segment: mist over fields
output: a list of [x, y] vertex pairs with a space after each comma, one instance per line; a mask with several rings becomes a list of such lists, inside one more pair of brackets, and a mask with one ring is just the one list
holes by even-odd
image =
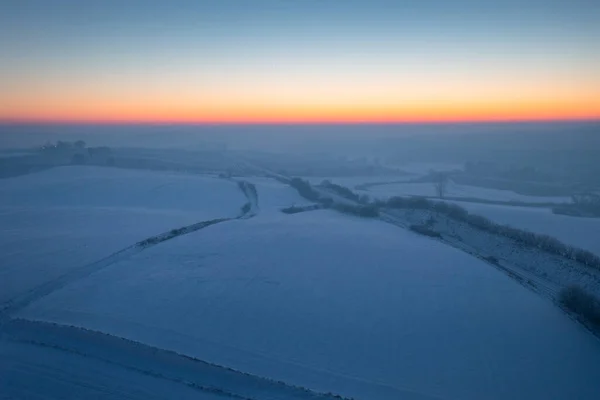
[[45, 399], [109, 398], [301, 400], [564, 399], [598, 399], [600, 376], [600, 238], [600, 122], [536, 124], [323, 125], [1, 125], [0, 130], [0, 361], [0, 395], [17, 398], [26, 392]]
[[[137, 125], [0, 125], [0, 148], [5, 156], [12, 150], [29, 150], [57, 140], [70, 141], [83, 140], [90, 146], [193, 150], [227, 150], [271, 153], [275, 155], [287, 154], [307, 161], [307, 166], [314, 157], [345, 159], [363, 163], [367, 166], [399, 164], [410, 162], [463, 164], [467, 162], [496, 164], [501, 168], [533, 168], [547, 180], [581, 181], [598, 184], [596, 177], [600, 176], [600, 162], [596, 156], [596, 149], [600, 148], [600, 122], [558, 122], [550, 123], [391, 124], [337, 125]], [[528, 179], [527, 175], [520, 177], [515, 172], [515, 178]]]

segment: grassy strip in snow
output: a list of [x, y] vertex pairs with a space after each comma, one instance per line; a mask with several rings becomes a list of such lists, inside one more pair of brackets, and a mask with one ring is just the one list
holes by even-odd
[[564, 244], [557, 239], [547, 235], [538, 234], [509, 226], [496, 223], [482, 216], [471, 214], [465, 209], [455, 204], [428, 200], [424, 198], [415, 197], [411, 198], [394, 197], [385, 201], [378, 201], [377, 204], [381, 207], [385, 207], [401, 209], [422, 209], [437, 212], [446, 216], [466, 223], [476, 228], [514, 240], [518, 244], [535, 248], [563, 257], [576, 261], [586, 266], [595, 268], [600, 270], [600, 257], [588, 251]]
[[[436, 212], [456, 220], [464, 222], [473, 227], [514, 240], [518, 244], [539, 249], [546, 252], [573, 260], [581, 264], [600, 270], [600, 257], [591, 252], [565, 244], [553, 237], [546, 235], [538, 234], [509, 226], [496, 223], [480, 215], [471, 214], [465, 209], [455, 204], [430, 200], [423, 197], [393, 197], [385, 201], [381, 200], [370, 203], [366, 200], [359, 197], [349, 189], [330, 183], [326, 183], [327, 187], [343, 197], [355, 202], [361, 202], [366, 201], [366, 207], [372, 207], [378, 215], [378, 209], [384, 207], [402, 209], [418, 209]], [[296, 184], [300, 193], [307, 192], [312, 196], [318, 193], [307, 183], [295, 177], [291, 183], [295, 188], [294, 181], [298, 180]]]
[[145, 239], [137, 243], [136, 242], [136, 246], [144, 248], [160, 243], [185, 234], [191, 233], [209, 226], [222, 222], [230, 220], [230, 218], [222, 218], [206, 221], [204, 221], [187, 226], [179, 228], [173, 229], [168, 232]]
[[286, 214], [294, 214], [303, 212], [316, 210], [321, 209], [324, 207], [319, 204], [312, 204], [314, 205], [302, 206], [295, 206], [295, 205], [281, 209], [281, 213], [282, 212]]
[[[347, 214], [369, 218], [374, 218], [379, 216], [379, 210], [377, 206], [373, 204], [360, 204], [356, 205], [352, 204], [343, 204], [334, 202], [331, 198], [321, 196], [319, 192], [315, 190], [309, 182], [299, 178], [294, 178], [288, 183], [297, 190], [300, 195], [308, 200], [318, 202], [322, 204], [324, 208], [330, 208]], [[328, 184], [340, 188], [348, 190], [346, 191], [342, 190], [340, 195], [344, 197], [348, 196], [348, 192], [352, 193], [350, 190], [338, 185]], [[351, 200], [355, 201], [353, 197]]]

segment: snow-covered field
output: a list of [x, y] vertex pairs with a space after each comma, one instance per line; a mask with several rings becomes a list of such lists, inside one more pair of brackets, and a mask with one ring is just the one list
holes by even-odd
[[[511, 191], [479, 187], [457, 184], [453, 182], [449, 182], [445, 195], [448, 197], [473, 198], [494, 201], [512, 201], [530, 203], [559, 203], [570, 202], [570, 198], [566, 197], [547, 197], [522, 195]], [[390, 184], [372, 186], [367, 190], [358, 192], [368, 194], [373, 197], [383, 199], [398, 196], [414, 195], [417, 196], [437, 196], [434, 183], [396, 183]]]
[[[107, 397], [113, 394], [135, 398], [193, 397], [212, 400], [214, 392], [197, 392], [198, 385], [222, 389], [234, 386], [236, 395], [261, 400], [316, 398], [311, 393], [256, 378], [263, 377], [323, 392], [331, 392], [366, 400], [409, 399], [597, 399], [600, 376], [600, 342], [550, 302], [528, 290], [494, 268], [454, 248], [377, 220], [361, 219], [325, 210], [286, 215], [279, 208], [307, 204], [291, 187], [267, 178], [240, 177], [256, 185], [259, 197], [256, 217], [228, 221], [161, 243], [116, 260], [35, 300], [10, 316], [37, 322], [22, 331], [0, 318], [6, 332], [0, 338], [0, 375], [13, 381], [10, 394], [40, 396], [46, 386], [54, 398]], [[0, 181], [0, 267], [2, 296], [6, 299], [156, 233], [203, 220], [237, 216], [246, 199], [233, 180], [164, 173], [71, 167]], [[245, 375], [215, 366], [198, 367], [191, 359], [113, 339], [69, 328], [65, 331], [38, 322], [50, 322], [99, 331], [254, 375]], [[26, 383], [36, 378], [41, 383], [33, 391]], [[175, 376], [163, 383], [162, 373]], [[49, 334], [49, 344], [39, 347]]]
[[461, 202], [458, 204], [472, 213], [484, 216], [496, 222], [531, 231], [552, 236], [568, 244], [588, 250], [600, 255], [600, 218], [580, 218], [554, 214], [550, 209], [544, 208], [521, 207], [479, 204]]
[[184, 385], [97, 359], [91, 359], [82, 355], [49, 347], [43, 347], [29, 343], [16, 343], [0, 339], [0, 399], [60, 399], [65, 400], [96, 399], [108, 399], [155, 400], [162, 399], [219, 400], [224, 398], [220, 395], [200, 392]]
[[375, 220], [361, 220], [325, 210], [292, 215], [269, 213], [251, 219], [228, 222], [166, 242], [74, 283], [38, 301], [19, 313], [19, 317], [76, 325], [121, 336], [254, 374], [326, 392], [330, 391], [362, 399], [501, 399], [564, 398], [595, 399], [598, 393], [600, 342], [551, 304], [489, 266], [457, 250]]
[[0, 304], [46, 281], [54, 279], [69, 270], [97, 260], [147, 237], [175, 228], [203, 220], [237, 215], [246, 199], [235, 183], [215, 178], [165, 173], [93, 167], [60, 167], [33, 174], [0, 180]]

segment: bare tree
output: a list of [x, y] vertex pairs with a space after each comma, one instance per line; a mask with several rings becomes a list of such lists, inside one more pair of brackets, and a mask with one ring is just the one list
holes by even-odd
[[443, 172], [439, 172], [435, 174], [434, 181], [434, 185], [436, 193], [439, 198], [444, 198], [447, 188], [449, 177], [447, 173]]

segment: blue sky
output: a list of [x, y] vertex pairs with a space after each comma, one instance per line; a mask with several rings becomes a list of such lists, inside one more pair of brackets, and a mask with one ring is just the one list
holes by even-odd
[[[333, 113], [372, 107], [393, 114], [423, 113], [429, 103], [433, 113], [454, 107], [464, 114], [480, 99], [491, 101], [489, 109], [505, 109], [511, 101], [523, 103], [521, 109], [534, 109], [536, 100], [542, 108], [553, 92], [557, 98], [551, 108], [581, 108], [579, 104], [597, 104], [592, 89], [600, 88], [600, 1], [390, 1], [286, 0], [150, 1], [22, 1], [4, 1], [0, 5], [0, 50], [4, 56], [0, 79], [5, 94], [0, 96], [0, 117], [35, 115], [34, 107], [44, 115], [69, 116], [65, 111], [75, 103], [87, 102], [91, 107], [76, 110], [78, 116], [97, 113], [97, 118], [117, 114], [147, 117], [142, 111], [187, 118], [195, 114], [231, 118], [251, 115], [315, 113], [315, 107], [326, 107]], [[150, 96], [162, 96], [166, 103], [147, 102]], [[252, 97], [261, 105], [255, 110], [249, 104]], [[350, 105], [347, 98], [351, 96], [363, 99]], [[557, 97], [568, 98], [569, 104], [562, 104]]]

